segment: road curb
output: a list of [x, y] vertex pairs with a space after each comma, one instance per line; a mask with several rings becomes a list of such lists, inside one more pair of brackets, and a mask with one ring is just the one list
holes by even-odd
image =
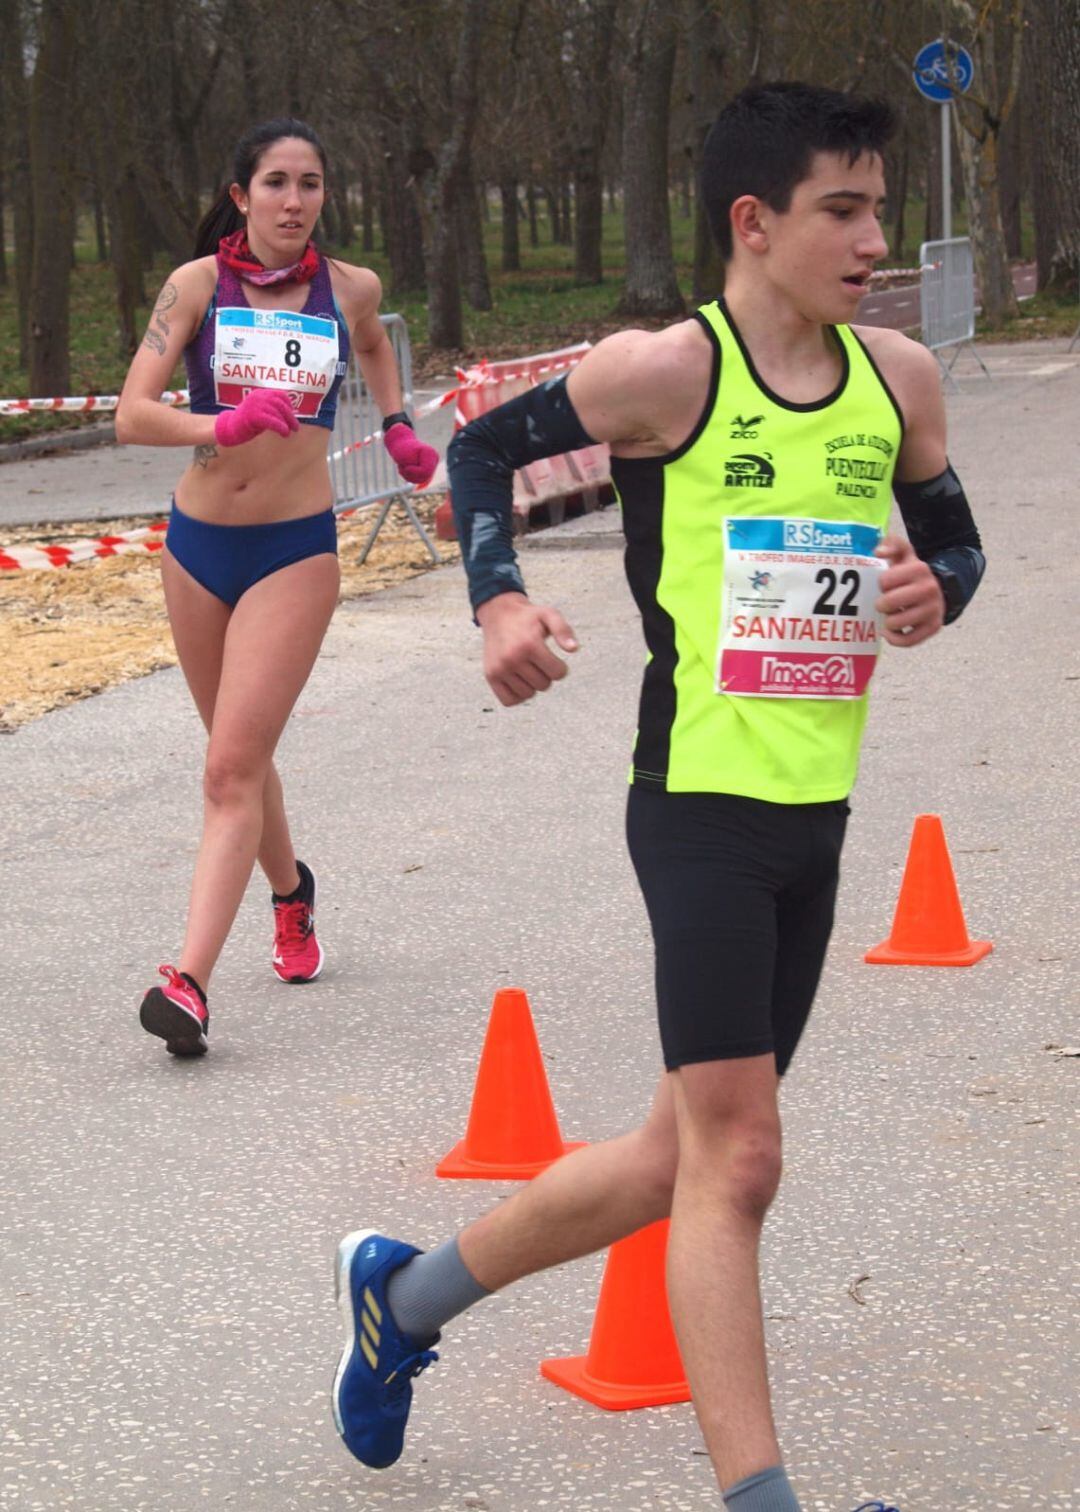
[[60, 431], [20, 441], [0, 444], [0, 465], [50, 453], [82, 450], [102, 445], [115, 444], [115, 427], [112, 422], [69, 431]]

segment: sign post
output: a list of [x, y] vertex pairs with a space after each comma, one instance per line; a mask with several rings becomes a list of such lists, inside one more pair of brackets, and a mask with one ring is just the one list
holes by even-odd
[[930, 101], [941, 105], [942, 208], [943, 222], [943, 240], [950, 240], [952, 235], [951, 137], [951, 103], [955, 93], [966, 93], [972, 82], [974, 71], [973, 60], [967, 50], [955, 43], [939, 38], [925, 45], [916, 56], [913, 68], [913, 79], [918, 90]]

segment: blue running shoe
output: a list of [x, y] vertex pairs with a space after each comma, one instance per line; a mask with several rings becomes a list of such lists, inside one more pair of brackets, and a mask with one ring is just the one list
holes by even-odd
[[891, 1504], [887, 1504], [879, 1500], [861, 1503], [859, 1507], [854, 1509], [854, 1512], [899, 1512], [899, 1509]]
[[397, 1328], [385, 1297], [389, 1276], [419, 1252], [415, 1247], [387, 1238], [374, 1231], [357, 1231], [346, 1236], [339, 1245], [336, 1266], [336, 1291], [346, 1330], [346, 1342], [333, 1383], [332, 1402], [336, 1427], [351, 1454], [373, 1470], [389, 1467], [400, 1457], [413, 1394], [412, 1380], [439, 1356]]

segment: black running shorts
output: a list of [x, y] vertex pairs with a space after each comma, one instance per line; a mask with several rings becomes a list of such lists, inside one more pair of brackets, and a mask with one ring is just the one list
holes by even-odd
[[655, 945], [657, 1005], [664, 1062], [670, 1071], [686, 1064], [774, 1053], [780, 1075], [787, 1069], [810, 1012], [832, 928], [840, 856], [849, 808], [845, 801], [786, 806], [722, 793], [669, 793], [631, 785], [627, 813], [627, 842], [649, 914]]

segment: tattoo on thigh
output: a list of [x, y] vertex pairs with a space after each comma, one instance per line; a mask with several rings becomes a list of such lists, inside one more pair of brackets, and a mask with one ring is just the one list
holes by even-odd
[[165, 314], [178, 300], [178, 291], [173, 283], [168, 281], [161, 290], [144, 337], [143, 344], [153, 350], [159, 355], [165, 355], [166, 343], [170, 333], [168, 321]]
[[201, 468], [205, 469], [208, 465], [218, 454], [216, 444], [202, 444], [194, 447], [194, 465]]

